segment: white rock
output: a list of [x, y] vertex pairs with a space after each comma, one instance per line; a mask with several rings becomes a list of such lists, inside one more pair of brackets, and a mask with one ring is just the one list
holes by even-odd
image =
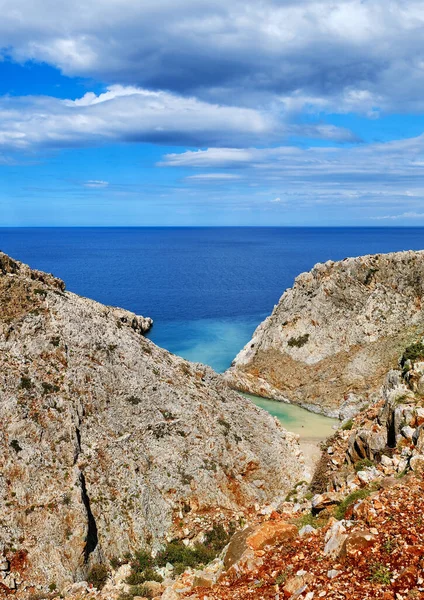
[[324, 554], [328, 556], [337, 557], [340, 553], [347, 536], [345, 524], [345, 521], [336, 521], [327, 532], [325, 538], [326, 543], [324, 549]]
[[415, 432], [415, 429], [409, 426], [406, 426], [402, 428], [401, 431], [402, 436], [408, 440], [412, 440], [413, 437]]
[[329, 579], [333, 579], [339, 575], [341, 571], [340, 571], [336, 569], [332, 569], [327, 572], [327, 576]]
[[310, 525], [306, 525], [300, 529], [299, 532], [299, 536], [302, 537], [306, 536], [307, 535], [316, 534], [316, 532], [315, 528]]
[[386, 467], [390, 467], [393, 466], [393, 462], [391, 458], [385, 455], [382, 455], [380, 463], [381, 461], [382, 466]]

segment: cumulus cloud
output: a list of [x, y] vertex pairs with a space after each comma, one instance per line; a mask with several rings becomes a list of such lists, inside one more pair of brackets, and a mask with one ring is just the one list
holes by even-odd
[[424, 7], [421, 0], [288, 0], [265, 0], [259, 3], [254, 0], [183, 0], [179, 2], [144, 0], [76, 0], [71, 3], [60, 0], [15, 0], [12, 8], [10, 0], [0, 0], [0, 37], [3, 54], [19, 61], [33, 60], [46, 62], [59, 68], [66, 74], [93, 77], [102, 81], [152, 89], [165, 89], [181, 95], [194, 95], [207, 100], [227, 103], [237, 93], [238, 102], [248, 104], [265, 95], [277, 99], [292, 110], [311, 107], [342, 111], [357, 110], [371, 115], [380, 110], [423, 110], [424, 60]]
[[270, 139], [280, 131], [280, 127], [273, 117], [252, 109], [218, 105], [165, 92], [154, 92], [134, 87], [112, 86], [106, 92], [99, 95], [88, 93], [83, 97], [75, 100], [62, 100], [50, 97], [37, 96], [0, 98], [0, 147], [15, 149], [30, 149], [37, 146], [62, 147], [81, 145], [95, 145], [115, 141], [166, 143], [177, 145], [223, 145], [230, 140], [242, 144], [249, 140], [261, 138]]
[[275, 111], [265, 111], [246, 107], [222, 105], [161, 91], [153, 91], [131, 86], [113, 85], [101, 94], [87, 92], [83, 97], [75, 99], [60, 99], [48, 96], [0, 97], [0, 148], [24, 150], [36, 147], [52, 147], [89, 146], [118, 142], [148, 142], [162, 144], [193, 146], [225, 146], [230, 143], [236, 146], [242, 146], [248, 143], [267, 143], [294, 135], [310, 138], [319, 138], [342, 143], [356, 141], [355, 135], [345, 128], [322, 124], [292, 125], [285, 123]]

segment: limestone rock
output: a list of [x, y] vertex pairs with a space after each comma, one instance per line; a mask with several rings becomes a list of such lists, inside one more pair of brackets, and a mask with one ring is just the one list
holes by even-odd
[[305, 571], [300, 571], [294, 576], [288, 579], [288, 580], [284, 586], [283, 589], [285, 597], [289, 597], [295, 598], [304, 593], [307, 589], [309, 584], [310, 584], [314, 581], [314, 577], [312, 574]]
[[362, 551], [370, 547], [374, 544], [376, 540], [376, 536], [368, 530], [359, 530], [349, 534], [344, 543], [341, 553], [343, 555], [353, 556]]
[[317, 513], [339, 503], [341, 499], [340, 494], [333, 492], [327, 492], [327, 493], [316, 495], [312, 498], [312, 512]]
[[341, 553], [348, 535], [346, 532], [345, 521], [334, 521], [327, 532], [325, 538], [326, 543], [324, 549], [324, 554], [328, 556], [334, 557], [338, 557]]
[[235, 534], [230, 542], [224, 557], [224, 568], [226, 572], [226, 576], [232, 579], [237, 579], [246, 573], [251, 573], [258, 569], [263, 563], [261, 551], [266, 547], [293, 541], [297, 537], [298, 533], [297, 527], [282, 521], [268, 521], [256, 526], [251, 526]]
[[420, 454], [411, 457], [410, 462], [410, 466], [412, 470], [416, 473], [420, 475], [424, 475], [424, 455]]
[[424, 252], [406, 252], [372, 255], [315, 265], [311, 272], [299, 275], [292, 289], [286, 291], [272, 313], [256, 330], [252, 339], [238, 355], [226, 377], [231, 386], [244, 391], [280, 400], [287, 400], [328, 415], [337, 416], [352, 416], [352, 406], [356, 413], [366, 399], [374, 399], [386, 372], [396, 363], [404, 348], [424, 330]]
[[157, 550], [179, 532], [179, 521], [208, 513], [245, 514], [251, 507], [278, 503], [304, 474], [296, 456], [299, 447], [295, 437], [284, 430], [274, 418], [228, 388], [222, 377], [201, 364], [192, 364], [165, 351], [140, 335], [152, 323], [127, 311], [106, 306], [65, 291], [62, 280], [34, 270], [0, 253], [0, 448], [0, 540], [8, 550], [4, 557], [11, 563], [21, 565], [26, 585], [36, 585], [45, 590], [52, 581], [61, 589], [71, 582], [85, 579], [91, 566], [143, 548]]

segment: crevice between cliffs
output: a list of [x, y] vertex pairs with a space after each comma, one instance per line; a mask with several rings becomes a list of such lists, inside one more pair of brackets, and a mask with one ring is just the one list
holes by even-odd
[[84, 560], [85, 564], [87, 564], [91, 553], [94, 551], [97, 546], [98, 542], [98, 532], [96, 522], [90, 506], [90, 500], [87, 491], [86, 483], [84, 474], [80, 472], [81, 495], [82, 501], [84, 505], [86, 510], [88, 523], [87, 534], [85, 542], [84, 552]]

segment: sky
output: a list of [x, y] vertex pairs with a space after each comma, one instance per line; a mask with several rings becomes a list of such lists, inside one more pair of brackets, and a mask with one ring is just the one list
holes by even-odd
[[0, 0], [0, 226], [142, 226], [251, 225], [311, 226], [344, 225], [385, 226], [424, 225], [424, 1], [410, 0], [76, 0]]

